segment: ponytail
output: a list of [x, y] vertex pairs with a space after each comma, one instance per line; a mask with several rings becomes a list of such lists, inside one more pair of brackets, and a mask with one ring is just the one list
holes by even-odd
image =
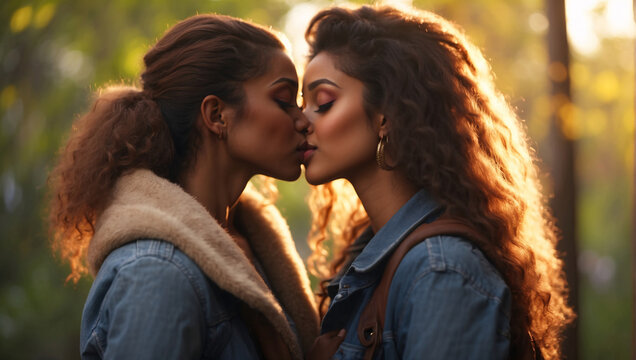
[[174, 160], [174, 145], [167, 125], [156, 102], [143, 92], [131, 87], [112, 87], [99, 94], [89, 112], [74, 122], [67, 145], [61, 152], [58, 164], [53, 170], [49, 179], [51, 191], [50, 218], [50, 226], [53, 237], [53, 248], [70, 261], [71, 271], [69, 278], [77, 281], [86, 268], [83, 262], [88, 243], [94, 232], [95, 221], [106, 205], [116, 181], [121, 175], [131, 170], [142, 168], [148, 169], [163, 177], [169, 177]]

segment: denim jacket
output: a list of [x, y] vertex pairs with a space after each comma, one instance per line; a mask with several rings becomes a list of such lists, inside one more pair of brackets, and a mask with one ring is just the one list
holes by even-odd
[[103, 264], [94, 282], [86, 302], [82, 318], [80, 346], [82, 359], [259, 359], [260, 355], [245, 325], [238, 315], [239, 301], [229, 293], [222, 290], [212, 283], [192, 260], [172, 244], [157, 240], [139, 240], [120, 247], [111, 253]]
[[[145, 170], [138, 170], [119, 178], [107, 207], [99, 216], [87, 252], [87, 260], [90, 270], [96, 277], [86, 302], [81, 325], [81, 354], [83, 359], [242, 359], [276, 358], [283, 352], [288, 352], [292, 359], [301, 360], [304, 352], [310, 348], [318, 330], [317, 312], [304, 266], [298, 254], [286, 224], [277, 209], [248, 188], [232, 211], [234, 223], [248, 242], [256, 260], [250, 261], [234, 240], [209, 214], [201, 204], [176, 185]], [[257, 326], [249, 328], [242, 315], [248, 307], [252, 316], [247, 317]], [[261, 335], [268, 339], [263, 346], [257, 346]]]
[[[510, 343], [510, 319], [511, 295], [509, 289], [496, 269], [489, 263], [480, 250], [462, 238], [442, 235], [429, 238], [412, 248], [403, 259], [394, 276], [390, 287], [382, 336], [382, 345], [374, 358], [389, 359], [508, 359]], [[328, 289], [332, 301], [322, 323], [322, 333], [343, 328], [347, 330], [346, 336], [333, 359], [362, 359], [365, 349], [358, 340], [357, 328], [360, 315], [381, 277], [386, 261], [402, 240], [419, 224], [432, 221], [441, 209], [424, 190], [417, 192], [374, 236], [368, 229], [366, 236], [372, 236], [362, 251], [344, 271], [331, 282]]]

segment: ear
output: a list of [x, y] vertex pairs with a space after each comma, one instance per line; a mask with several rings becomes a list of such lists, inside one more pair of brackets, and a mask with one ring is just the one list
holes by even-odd
[[202, 120], [203, 126], [220, 138], [223, 138], [227, 130], [227, 125], [225, 119], [223, 119], [222, 114], [225, 107], [225, 103], [215, 95], [208, 95], [202, 100], [201, 105], [200, 113]]

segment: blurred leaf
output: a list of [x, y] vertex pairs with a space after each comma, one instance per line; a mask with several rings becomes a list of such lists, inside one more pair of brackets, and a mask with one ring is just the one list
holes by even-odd
[[12, 32], [17, 33], [22, 31], [28, 27], [31, 22], [33, 9], [32, 10], [32, 6], [24, 6], [16, 10], [13, 14], [11, 18], [10, 27]]

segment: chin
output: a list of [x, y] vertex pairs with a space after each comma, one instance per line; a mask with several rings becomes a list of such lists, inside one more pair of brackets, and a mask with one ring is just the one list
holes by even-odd
[[280, 172], [281, 173], [268, 175], [268, 176], [273, 177], [279, 180], [288, 181], [293, 181], [297, 180], [300, 176], [301, 174], [301, 170], [300, 166], [296, 166], [295, 168]]
[[315, 186], [324, 184], [325, 182], [318, 181], [314, 181], [308, 177], [306, 175], [305, 178], [308, 184]]
[[322, 185], [334, 179], [332, 177], [322, 176], [324, 174], [317, 174], [308, 167], [306, 165], [305, 172], [305, 178], [307, 182], [311, 185]]

